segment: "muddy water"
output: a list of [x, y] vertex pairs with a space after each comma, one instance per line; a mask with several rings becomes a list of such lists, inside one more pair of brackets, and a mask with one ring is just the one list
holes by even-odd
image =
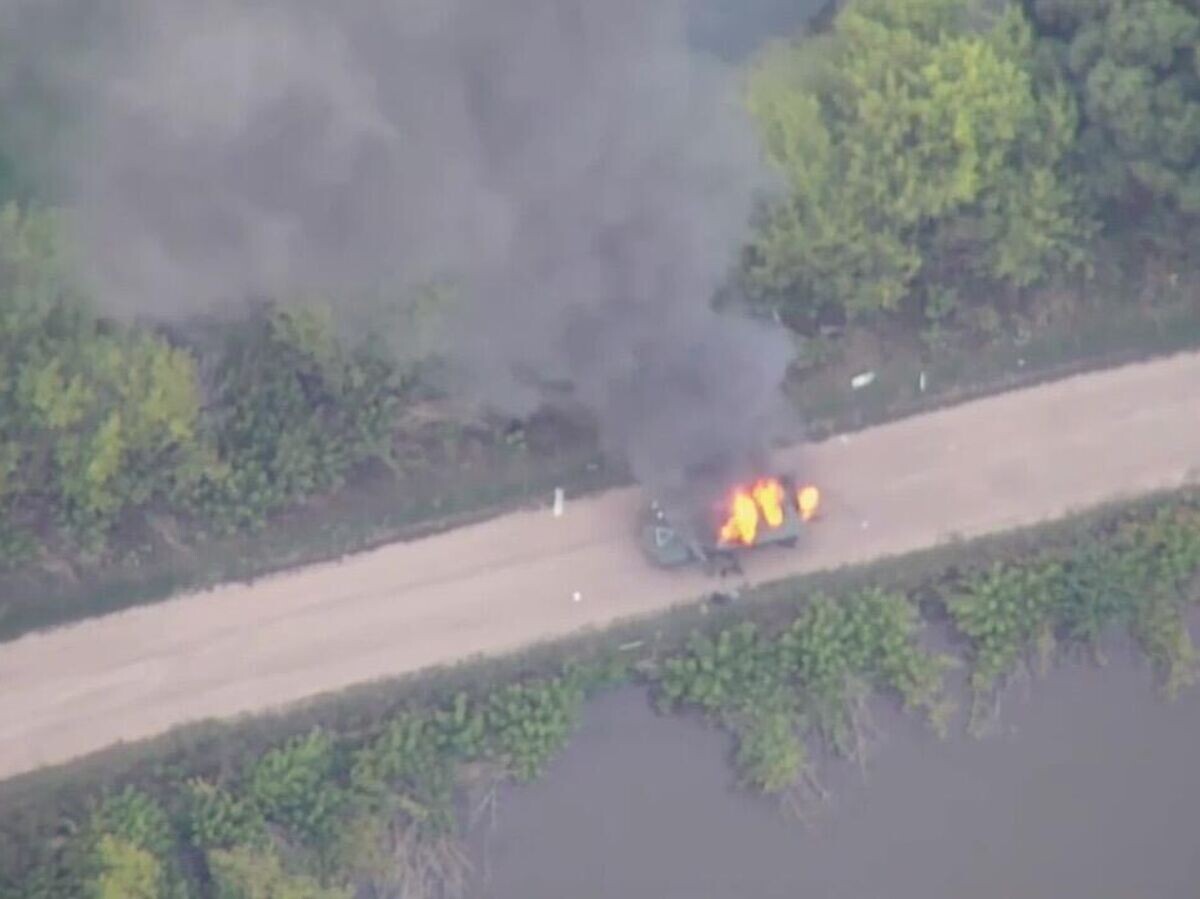
[[825, 766], [822, 779], [832, 798], [803, 823], [784, 816], [773, 803], [742, 794], [732, 783], [727, 740], [698, 722], [656, 716], [638, 691], [621, 692], [594, 702], [574, 743], [540, 783], [502, 796], [496, 829], [475, 856], [486, 881], [472, 894], [477, 899], [937, 899], [1168, 899], [1200, 896], [1200, 689], [1169, 704], [1156, 697], [1147, 673], [1120, 654], [1104, 669], [1074, 665], [1060, 669], [1025, 693], [1009, 697], [997, 732], [978, 740], [960, 736], [941, 743], [916, 723], [884, 709], [875, 713], [878, 732], [868, 772]]

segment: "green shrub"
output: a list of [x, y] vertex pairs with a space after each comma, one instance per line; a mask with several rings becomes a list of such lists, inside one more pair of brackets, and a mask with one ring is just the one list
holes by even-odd
[[97, 810], [92, 819], [92, 828], [98, 833], [112, 836], [132, 846], [146, 851], [158, 858], [167, 858], [172, 854], [175, 838], [169, 817], [162, 807], [149, 795], [133, 787], [127, 787], [120, 792], [107, 797]]
[[1010, 672], [1024, 652], [1037, 640], [1044, 646], [1053, 638], [1056, 606], [1063, 594], [1064, 574], [1062, 565], [1053, 563], [1018, 565], [997, 562], [991, 569], [968, 578], [960, 590], [948, 600], [948, 607], [957, 627], [971, 642], [974, 656], [971, 678], [972, 687], [978, 694], [992, 689], [998, 680]]
[[94, 899], [162, 899], [163, 868], [153, 854], [123, 839], [106, 834], [99, 839], [96, 849], [99, 873], [89, 892]]
[[282, 826], [303, 840], [318, 845], [331, 836], [348, 798], [336, 779], [336, 749], [332, 736], [323, 730], [315, 729], [306, 736], [294, 738], [284, 745], [267, 753], [251, 768], [247, 781], [249, 795], [268, 821]]
[[457, 759], [476, 759], [486, 751], [488, 722], [483, 710], [464, 693], [459, 692], [449, 706], [435, 710], [433, 714], [442, 751]]
[[789, 789], [796, 784], [806, 763], [805, 748], [797, 732], [798, 726], [794, 713], [786, 709], [762, 711], [749, 716], [737, 727], [738, 745], [736, 755], [736, 763], [745, 784], [764, 793], [778, 793]]
[[370, 809], [398, 812], [422, 829], [435, 833], [446, 833], [454, 828], [454, 757], [443, 750], [443, 736], [432, 718], [414, 714], [406, 714], [390, 723], [381, 735], [355, 753], [351, 769], [351, 787], [357, 798]]
[[236, 797], [224, 789], [201, 779], [193, 779], [185, 786], [187, 833], [192, 844], [203, 850], [228, 848], [240, 845], [249, 846], [260, 845], [266, 836], [265, 825], [261, 812], [249, 801], [241, 797]]
[[570, 678], [564, 678], [511, 685], [498, 689], [489, 696], [486, 711], [488, 732], [497, 755], [511, 774], [521, 781], [532, 781], [543, 769], [549, 760], [563, 748], [576, 725], [583, 696], [580, 687]]
[[968, 576], [946, 602], [957, 629], [969, 640], [973, 658], [972, 685], [978, 696], [990, 693], [1036, 645], [1047, 651], [1057, 639], [1093, 646], [1107, 630], [1123, 626], [1138, 642], [1160, 674], [1165, 689], [1172, 695], [1194, 679], [1195, 653], [1183, 619], [1184, 608], [1195, 598], [1191, 587], [1200, 570], [1200, 510], [1188, 503], [1167, 505], [1146, 518], [1121, 522], [1110, 536], [1093, 537], [1062, 558], [998, 564], [987, 571]]
[[803, 766], [804, 750], [796, 729], [814, 728], [841, 752], [854, 753], [857, 703], [867, 686], [896, 690], [907, 706], [921, 708], [933, 716], [941, 704], [944, 659], [922, 650], [916, 643], [919, 618], [906, 597], [877, 590], [867, 590], [837, 599], [819, 595], [804, 603], [796, 618], [775, 637], [765, 636], [753, 623], [745, 622], [720, 631], [714, 638], [694, 633], [681, 656], [664, 660], [657, 679], [659, 699], [667, 708], [690, 704], [717, 718], [739, 736], [738, 760], [746, 780], [772, 792], [781, 789], [787, 772], [797, 773]]
[[786, 689], [789, 673], [775, 644], [763, 637], [757, 626], [750, 622], [744, 622], [721, 631], [713, 638], [697, 632], [689, 638], [685, 652], [663, 662], [657, 685], [661, 702], [667, 709], [683, 705], [694, 705], [711, 714], [753, 711], [757, 705], [778, 695]]
[[324, 887], [312, 877], [302, 874], [292, 874], [285, 870], [278, 856], [272, 852], [251, 850], [241, 847], [229, 850], [214, 850], [207, 855], [209, 870], [212, 878], [214, 899], [350, 899], [352, 893], [348, 888]]

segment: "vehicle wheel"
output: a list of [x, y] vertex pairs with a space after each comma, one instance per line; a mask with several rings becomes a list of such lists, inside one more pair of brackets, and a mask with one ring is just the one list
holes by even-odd
[[742, 575], [741, 565], [736, 556], [730, 554], [723, 557], [722, 562], [722, 577], [730, 575]]

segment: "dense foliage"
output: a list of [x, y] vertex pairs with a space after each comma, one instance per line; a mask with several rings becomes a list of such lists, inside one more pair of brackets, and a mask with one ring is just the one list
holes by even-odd
[[277, 308], [257, 313], [230, 333], [215, 365], [208, 420], [214, 440], [216, 462], [190, 483], [180, 505], [231, 529], [261, 526], [266, 516], [310, 496], [340, 486], [349, 470], [367, 458], [389, 459], [391, 434], [403, 381], [383, 352], [364, 347], [353, 353], [338, 339], [327, 307]]
[[[50, 534], [78, 550], [102, 552], [115, 528], [134, 514], [163, 508], [217, 530], [256, 525], [268, 514], [338, 484], [355, 465], [372, 456], [387, 457], [395, 407], [403, 385], [395, 367], [379, 351], [349, 350], [336, 338], [328, 312], [303, 306], [261, 310], [223, 331], [214, 358], [207, 359], [152, 332], [100, 319], [72, 282], [53, 213], [24, 213], [10, 204], [0, 215], [0, 566], [29, 559]], [[201, 362], [214, 372], [209, 385], [201, 376]]]
[[1200, 7], [1191, 0], [1032, 0], [1027, 5], [1044, 38], [1042, 49], [1050, 66], [1072, 89], [1084, 117], [1077, 154], [1093, 194], [1108, 206], [1110, 218], [1158, 239], [1187, 235], [1200, 212], [1200, 40]]
[[0, 214], [0, 562], [32, 553], [34, 531], [28, 527], [40, 516], [53, 516], [61, 527], [86, 545], [97, 545], [125, 509], [161, 500], [188, 466], [196, 444], [200, 397], [192, 358], [151, 334], [108, 326], [95, 319], [70, 283], [52, 215], [22, 215], [11, 205]]
[[956, 627], [969, 639], [973, 655], [972, 684], [978, 696], [986, 696], [1034, 648], [1046, 652], [1059, 640], [1093, 647], [1107, 631], [1118, 626], [1130, 632], [1159, 671], [1167, 691], [1172, 694], [1195, 681], [1196, 654], [1182, 616], [1184, 606], [1195, 599], [1194, 582], [1200, 569], [1200, 510], [1193, 506], [1167, 507], [1150, 519], [1126, 523], [1101, 546], [1088, 542], [1071, 554], [1030, 564], [1000, 564], [966, 578], [948, 598], [948, 607]]
[[860, 0], [846, 5], [829, 33], [770, 48], [752, 73], [748, 101], [761, 129], [766, 154], [786, 176], [791, 195], [769, 210], [747, 256], [751, 284], [801, 326], [832, 310], [861, 319], [905, 304], [933, 322], [949, 314], [971, 288], [994, 294], [996, 284], [1022, 288], [1082, 263], [1093, 230], [1067, 162], [1077, 131], [1078, 107], [1068, 90], [1035, 76], [1035, 37], [1027, 20], [1015, 6], [989, 17], [962, 0]]
[[[159, 899], [203, 895], [242, 899], [331, 899], [352, 895], [351, 887], [376, 890], [368, 895], [435, 896], [437, 887], [464, 877], [467, 862], [460, 844], [456, 807], [464, 764], [482, 765], [492, 779], [533, 780], [567, 740], [576, 722], [585, 684], [579, 672], [569, 671], [559, 677], [507, 685], [477, 700], [460, 693], [444, 707], [402, 713], [366, 737], [341, 736], [319, 728], [292, 738], [246, 763], [239, 773], [223, 780], [193, 776], [156, 799], [132, 786], [107, 796], [47, 865], [31, 873], [15, 895], [30, 897], [90, 896]], [[184, 875], [184, 859], [198, 859], [203, 863]]]
[[785, 789], [797, 782], [805, 756], [801, 739], [808, 729], [824, 735], [840, 752], [858, 753], [857, 726], [858, 700], [868, 686], [895, 690], [907, 707], [920, 708], [936, 718], [941, 706], [942, 668], [946, 660], [917, 646], [918, 616], [906, 596], [870, 590], [836, 599], [819, 595], [809, 600], [793, 623], [777, 635], [766, 636], [748, 622], [720, 632], [715, 638], [695, 635], [683, 656], [665, 662], [659, 686], [666, 705], [695, 705], [729, 725], [739, 736], [738, 761], [749, 784], [770, 793]]

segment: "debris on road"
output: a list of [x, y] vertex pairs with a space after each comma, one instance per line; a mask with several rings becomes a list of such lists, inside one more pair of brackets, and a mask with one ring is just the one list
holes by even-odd
[[857, 390], [868, 386], [873, 383], [876, 377], [876, 372], [872, 370], [854, 376], [850, 381], [852, 389]]
[[579, 591], [575, 591], [572, 596], [573, 602], [580, 602], [582, 598], [582, 593]]
[[710, 602], [715, 605], [720, 606], [726, 606], [736, 601], [740, 596], [740, 591], [736, 589], [728, 591], [715, 591], [710, 596]]

